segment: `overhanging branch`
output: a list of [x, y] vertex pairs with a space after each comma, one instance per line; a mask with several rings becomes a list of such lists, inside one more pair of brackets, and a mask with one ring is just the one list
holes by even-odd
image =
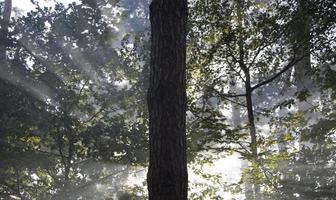
[[251, 88], [252, 92], [253, 91], [258, 88], [271, 82], [280, 76], [292, 67], [303, 59], [306, 55], [305, 55], [303, 56], [298, 59], [296, 59], [295, 55], [294, 58], [284, 67], [277, 73], [268, 79], [257, 84], [252, 87]]

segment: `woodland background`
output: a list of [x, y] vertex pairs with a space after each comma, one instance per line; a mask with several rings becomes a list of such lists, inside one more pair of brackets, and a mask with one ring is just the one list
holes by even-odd
[[[335, 199], [336, 191], [336, 132], [336, 3], [332, 0], [189, 0], [187, 47], [187, 132], [189, 173], [192, 177], [189, 182], [189, 199], [300, 199], [304, 200]], [[0, 199], [148, 199], [144, 176], [148, 162], [148, 119], [146, 97], [149, 79], [150, 49], [149, 0], [84, 0], [66, 5], [57, 2], [53, 8], [40, 6], [38, 1], [31, 1], [36, 8], [26, 14], [9, 4], [10, 0], [1, 1], [0, 64]], [[233, 181], [227, 178], [222, 169], [231, 167], [217, 165], [224, 157], [235, 157], [242, 166]], [[229, 162], [220, 162], [223, 165], [234, 165]], [[210, 170], [214, 164], [217, 170]]]

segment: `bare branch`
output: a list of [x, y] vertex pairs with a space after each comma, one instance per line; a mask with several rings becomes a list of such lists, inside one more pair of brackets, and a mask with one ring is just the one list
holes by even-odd
[[87, 123], [95, 119], [99, 114], [105, 110], [106, 109], [102, 108], [100, 109], [94, 114], [86, 121], [84, 122]]
[[246, 105], [239, 102], [226, 97], [220, 97], [230, 102], [243, 107], [246, 107]]
[[224, 98], [229, 98], [240, 97], [244, 97], [247, 95], [245, 94], [237, 94], [225, 93], [221, 93], [218, 91], [214, 89], [214, 90], [217, 95], [218, 96]]
[[284, 67], [277, 73], [273, 75], [273, 76], [268, 79], [257, 84], [252, 87], [251, 88], [252, 92], [253, 91], [258, 88], [271, 82], [280, 76], [285, 72], [302, 60], [303, 58], [307, 56], [308, 55], [304, 55], [297, 59], [296, 60], [296, 55], [294, 55], [293, 59]]
[[289, 27], [290, 26], [286, 26], [277, 36], [270, 41], [266, 42], [264, 45], [259, 48], [258, 48], [256, 53], [252, 59], [252, 61], [248, 64], [248, 68], [251, 68], [255, 63], [257, 58], [263, 50], [272, 44], [273, 44], [279, 39], [280, 39], [283, 34], [285, 34], [285, 32]]

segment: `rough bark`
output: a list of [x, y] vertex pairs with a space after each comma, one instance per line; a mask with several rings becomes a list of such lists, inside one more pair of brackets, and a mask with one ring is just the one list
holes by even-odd
[[150, 11], [151, 31], [152, 35], [151, 40], [151, 59], [150, 82], [148, 94], [150, 154], [149, 168], [147, 177], [149, 196], [149, 200], [186, 200], [188, 188], [186, 146], [186, 43], [187, 0], [153, 0], [150, 6]]

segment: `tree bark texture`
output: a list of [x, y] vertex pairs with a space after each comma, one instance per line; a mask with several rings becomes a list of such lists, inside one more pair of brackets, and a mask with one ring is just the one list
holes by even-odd
[[149, 196], [150, 200], [187, 200], [188, 182], [186, 148], [186, 32], [187, 10], [187, 0], [153, 0], [150, 6], [151, 35], [151, 59], [150, 82], [148, 94], [150, 154], [149, 168], [147, 177]]

